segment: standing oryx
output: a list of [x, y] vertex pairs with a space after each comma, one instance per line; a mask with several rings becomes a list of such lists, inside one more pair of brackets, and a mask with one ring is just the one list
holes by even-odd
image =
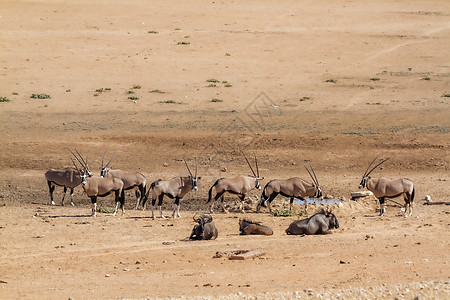
[[95, 177], [89, 176], [87, 172], [88, 168], [87, 162], [82, 159], [81, 154], [80, 157], [82, 162], [74, 155], [83, 167], [83, 172], [79, 170], [74, 161], [72, 160], [75, 167], [80, 174], [82, 186], [87, 195], [91, 198], [92, 208], [92, 216], [96, 216], [97, 201], [97, 197], [104, 197], [108, 195], [113, 192], [115, 193], [115, 200], [116, 204], [114, 214], [112, 215], [116, 215], [119, 203], [121, 204], [122, 214], [124, 214], [124, 202], [125, 200], [122, 192], [124, 184], [119, 178], [109, 178]]
[[80, 184], [81, 184], [81, 178], [80, 173], [72, 168], [67, 168], [63, 170], [51, 169], [44, 174], [48, 184], [51, 201], [51, 205], [55, 205], [53, 197], [53, 192], [56, 185], [64, 187], [64, 191], [61, 203], [62, 206], [64, 206], [64, 199], [68, 188], [70, 188], [70, 202], [72, 206], [74, 206], [73, 197], [74, 188]]
[[380, 205], [380, 216], [384, 215], [385, 209], [385, 198], [390, 199], [399, 197], [403, 197], [405, 202], [404, 213], [405, 217], [408, 216], [407, 212], [407, 208], [409, 208], [409, 216], [413, 215], [412, 214], [412, 209], [415, 192], [413, 183], [410, 179], [404, 178], [394, 180], [390, 180], [384, 177], [378, 178], [372, 178], [368, 176], [379, 166], [390, 158], [388, 158], [383, 160], [374, 167], [369, 171], [368, 171], [377, 158], [377, 156], [369, 165], [365, 172], [359, 185], [359, 188], [363, 188], [365, 187], [370, 190], [379, 201]]
[[145, 204], [151, 191], [152, 197], [152, 218], [154, 218], [154, 206], [158, 197], [158, 204], [161, 218], [165, 218], [162, 211], [162, 204], [164, 196], [165, 195], [172, 199], [176, 198], [173, 207], [173, 212], [172, 216], [175, 218], [176, 216], [181, 217], [180, 212], [180, 201], [186, 194], [192, 190], [197, 191], [198, 189], [198, 180], [202, 179], [198, 176], [198, 164], [196, 159], [195, 177], [192, 173], [185, 159], [184, 161], [188, 171], [190, 175], [183, 177], [176, 177], [168, 181], [158, 180], [152, 183], [145, 196], [142, 201], [143, 208], [145, 208]]
[[[124, 185], [123, 187], [122, 194], [126, 190], [134, 189], [135, 187], [139, 188], [136, 191], [137, 203], [135, 209], [137, 209], [139, 205], [141, 198], [145, 195], [146, 189], [146, 178], [141, 172], [130, 173], [117, 169], [113, 169], [109, 168], [109, 166], [115, 156], [114, 155], [105, 166], [104, 164], [104, 160], [106, 153], [105, 151], [102, 160], [102, 164], [100, 170], [100, 176], [103, 178], [111, 178], [115, 177], [121, 179]], [[124, 195], [120, 196], [124, 198]]]
[[227, 211], [224, 206], [224, 193], [226, 192], [238, 195], [241, 201], [240, 210], [241, 208], [242, 213], [245, 213], [244, 208], [244, 200], [248, 192], [254, 189], [261, 189], [260, 181], [264, 179], [264, 177], [260, 177], [258, 165], [256, 157], [255, 158], [255, 163], [257, 172], [255, 173], [249, 161], [244, 155], [245, 158], [254, 176], [245, 176], [241, 175], [231, 178], [220, 178], [213, 184], [209, 190], [208, 203], [212, 200], [212, 191], [214, 187], [216, 191], [216, 194], [213, 202], [210, 207], [210, 212], [213, 213], [213, 208], [215, 201], [221, 197], [221, 206], [224, 212], [227, 213]]
[[[275, 179], [268, 182], [264, 188], [260, 198], [260, 202], [257, 206], [257, 212], [259, 212], [261, 206], [265, 207], [265, 202], [268, 201], [268, 206], [269, 212], [272, 212], [270, 205], [273, 199], [279, 194], [286, 197], [290, 197], [290, 205], [289, 209], [292, 210], [292, 204], [295, 198], [302, 200], [305, 204], [305, 212], [307, 208], [307, 197], [314, 197], [318, 198], [322, 197], [322, 190], [320, 186], [317, 178], [313, 168], [310, 165], [311, 173], [309, 169], [305, 167], [314, 183], [311, 184], [302, 179], [298, 177], [290, 178], [286, 180], [279, 180]], [[312, 176], [311, 171], [315, 176]]]

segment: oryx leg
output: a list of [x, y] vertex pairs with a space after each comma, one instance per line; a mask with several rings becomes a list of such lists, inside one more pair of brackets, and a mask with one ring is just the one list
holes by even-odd
[[92, 196], [91, 199], [91, 216], [96, 217], [97, 203], [97, 196]]
[[380, 199], [379, 197], [380, 207], [380, 212], [379, 216], [383, 216], [385, 212], [385, 197], [381, 197]]
[[135, 194], [137, 198], [137, 202], [136, 205], [134, 209], [136, 210], [138, 209], [141, 198], [141, 194], [143, 193], [141, 193], [137, 190], [136, 189]]
[[161, 218], [163, 219], [167, 218], [163, 215], [162, 209], [162, 205], [164, 194], [161, 194], [158, 198], [158, 205], [160, 213]]
[[303, 201], [305, 205], [304, 208], [304, 212], [307, 213], [307, 206], [308, 202], [307, 204], [307, 199], [306, 199], [301, 196], [297, 197], [299, 200]]
[[70, 193], [70, 202], [72, 206], [75, 206], [73, 200], [73, 198], [74, 188], [71, 188]]
[[175, 217], [175, 212], [177, 212], [177, 217], [179, 217], [179, 218], [181, 217], [180, 212], [180, 201], [179, 197], [176, 197], [175, 200], [173, 208], [173, 212], [172, 217], [175, 218], [176, 216]]
[[64, 200], [67, 190], [67, 188], [68, 187], [64, 186], [63, 195], [61, 202], [61, 206], [64, 206]]
[[53, 193], [55, 189], [55, 185], [52, 184], [52, 182], [48, 181], [49, 191], [50, 196], [51, 200], [51, 205], [55, 205], [55, 203], [53, 199]]
[[239, 196], [239, 197], [241, 201], [240, 208], [241, 212], [244, 213], [245, 213], [244, 206], [245, 202], [244, 201], [246, 195], [244, 194], [242, 195]]
[[[224, 203], [224, 196], [223, 194], [225, 193], [222, 193], [221, 196], [221, 203], [220, 201], [222, 209], [224, 213], [228, 214], [229, 213], [227, 209], [225, 208]], [[216, 196], [217, 198], [217, 195]]]

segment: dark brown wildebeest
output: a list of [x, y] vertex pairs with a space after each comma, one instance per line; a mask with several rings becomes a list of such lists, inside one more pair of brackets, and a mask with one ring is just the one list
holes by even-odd
[[215, 226], [213, 219], [211, 215], [200, 215], [202, 216], [196, 218], [197, 214], [195, 214], [193, 218], [196, 223], [197, 221], [198, 225], [195, 225], [193, 229], [189, 238], [189, 239], [198, 240], [212, 240], [216, 239], [218, 235], [218, 231], [216, 227]]
[[339, 228], [339, 224], [337, 218], [331, 211], [327, 211], [323, 210], [308, 218], [292, 222], [286, 230], [286, 234], [291, 235], [306, 235], [327, 234], [331, 234], [330, 229]]
[[261, 224], [261, 223], [245, 219], [241, 219], [239, 222], [239, 227], [241, 236], [242, 235], [273, 235], [273, 230], [269, 227]]

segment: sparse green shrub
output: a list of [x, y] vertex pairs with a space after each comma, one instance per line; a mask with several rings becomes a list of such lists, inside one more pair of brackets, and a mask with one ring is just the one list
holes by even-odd
[[157, 89], [153, 89], [155, 90], [151, 90], [150, 93], [155, 93], [164, 94], [165, 92], [161, 90]]
[[215, 83], [219, 83], [220, 81], [216, 79], [212, 78], [208, 79], [207, 78], [206, 82]]
[[177, 43], [179, 45], [188, 45], [191, 43], [189, 42], [182, 41]]
[[98, 88], [100, 89], [96, 89], [95, 92], [98, 93], [102, 93], [103, 92], [103, 88]]
[[210, 102], [219, 103], [224, 101], [221, 99], [214, 98], [210, 100], [212, 101]]
[[131, 100], [139, 100], [139, 97], [135, 96], [129, 96], [128, 99]]
[[106, 206], [97, 206], [97, 212], [104, 213], [114, 213], [115, 208], [114, 207]]
[[133, 94], [136, 92], [129, 90], [125, 92], [127, 93], [125, 94]]
[[168, 100], [162, 101], [161, 103], [171, 104], [175, 104], [178, 103], [174, 100], [170, 99]]
[[423, 77], [422, 80], [430, 81], [432, 79], [429, 77]]
[[50, 99], [51, 97], [50, 95], [46, 94], [33, 94], [29, 97], [35, 99]]
[[5, 97], [0, 97], [0, 102], [8, 102], [11, 100], [9, 98]]
[[310, 100], [310, 97], [303, 97], [298, 101], [303, 101]]
[[379, 78], [373, 77], [375, 78], [370, 78], [371, 81], [378, 81], [381, 79]]
[[232, 85], [228, 83], [223, 86], [225, 87], [232, 87]]
[[444, 97], [450, 97], [450, 93], [445, 93], [441, 96]]
[[297, 216], [302, 216], [303, 214], [304, 213], [300, 211], [296, 213], [294, 211], [290, 210], [275, 210], [272, 212], [273, 216], [278, 217], [282, 217]]
[[335, 79], [328, 79], [324, 82], [333, 83], [337, 83], [337, 80]]
[[18, 95], [18, 93], [17, 92], [13, 92], [12, 95]]
[[135, 85], [134, 84], [133, 89], [141, 89], [141, 86], [139, 85]]
[[152, 30], [147, 32], [150, 34], [157, 34], [160, 32]]

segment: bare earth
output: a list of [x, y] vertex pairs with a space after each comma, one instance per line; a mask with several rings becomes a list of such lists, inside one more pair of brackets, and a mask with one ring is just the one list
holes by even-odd
[[[40, 1], [3, 0], [0, 4], [0, 96], [11, 100], [0, 104], [0, 299], [128, 298], [164, 297], [293, 298], [450, 298], [450, 211], [449, 200], [450, 126], [450, 1], [223, 1]], [[234, 209], [234, 196], [225, 197], [231, 213], [216, 212], [213, 216], [220, 233], [216, 241], [186, 241], [194, 224], [192, 217], [196, 211], [206, 211], [207, 191], [216, 179], [250, 172], [239, 150], [243, 149], [250, 158], [257, 155], [264, 186], [270, 179], [297, 176], [310, 180], [304, 166], [313, 165], [325, 194], [345, 201], [332, 207], [341, 225], [330, 236], [287, 236], [284, 231], [298, 216], [280, 217], [254, 212], [261, 191], [251, 191], [245, 217], [265, 223], [275, 231], [273, 236], [239, 236], [238, 219], [245, 216]], [[151, 210], [134, 210], [135, 194], [127, 191], [125, 216], [99, 212], [97, 219], [90, 217], [90, 201], [79, 186], [75, 192], [75, 206], [60, 206], [61, 188], [56, 189], [57, 206], [50, 206], [45, 170], [71, 166], [69, 147], [88, 157], [91, 168], [97, 175], [103, 153], [118, 153], [111, 167], [144, 173], [148, 181], [187, 175], [183, 157], [193, 166], [198, 157], [199, 191], [190, 193], [181, 201], [182, 219], [151, 219]], [[367, 164], [376, 156], [391, 158], [372, 176], [409, 177], [417, 189], [412, 218], [401, 217], [400, 207], [390, 204], [384, 217], [378, 217], [376, 198], [351, 202], [350, 193], [356, 190]], [[241, 261], [213, 257], [216, 252], [233, 249], [263, 249], [265, 256]], [[112, 207], [114, 200], [112, 196], [99, 199], [100, 206]], [[423, 206], [425, 195], [445, 204]], [[281, 196], [274, 201], [275, 209], [288, 208]], [[165, 199], [164, 212], [170, 217], [172, 200]], [[50, 99], [30, 99], [31, 94], [48, 94]], [[307, 209], [310, 216], [324, 205], [312, 205]]]

